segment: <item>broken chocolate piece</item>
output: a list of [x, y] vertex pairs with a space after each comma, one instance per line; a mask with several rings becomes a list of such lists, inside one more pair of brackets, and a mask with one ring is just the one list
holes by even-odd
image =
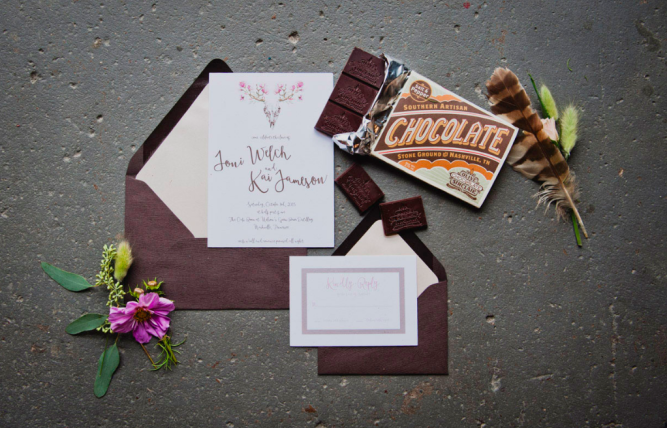
[[355, 163], [334, 180], [359, 211], [362, 215], [366, 211], [378, 201], [384, 197], [384, 193], [382, 191], [366, 172], [359, 164]]
[[356, 131], [362, 122], [362, 117], [339, 106], [329, 101], [326, 106], [314, 128], [319, 131], [330, 136], [337, 134]]
[[384, 80], [385, 65], [383, 60], [355, 47], [338, 81], [322, 114], [315, 127], [319, 131], [330, 136], [337, 134], [357, 131], [362, 122], [363, 117], [367, 114]]
[[414, 197], [380, 204], [381, 215], [385, 236], [393, 235], [405, 230], [423, 228], [427, 228], [427, 223], [423, 203], [421, 196]]
[[379, 89], [383, 83], [385, 71], [385, 65], [383, 60], [360, 49], [355, 47], [343, 71], [345, 73], [367, 83], [377, 89]]

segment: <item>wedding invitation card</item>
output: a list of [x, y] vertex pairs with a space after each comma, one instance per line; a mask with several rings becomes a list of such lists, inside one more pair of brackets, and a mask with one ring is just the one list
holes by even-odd
[[334, 171], [333, 146], [331, 139], [315, 131], [314, 126], [333, 88], [333, 75], [329, 73], [211, 73], [209, 78], [210, 92], [208, 162], [208, 247], [334, 247]]
[[418, 346], [417, 299], [417, 256], [408, 256], [294, 257], [290, 257], [290, 346]]

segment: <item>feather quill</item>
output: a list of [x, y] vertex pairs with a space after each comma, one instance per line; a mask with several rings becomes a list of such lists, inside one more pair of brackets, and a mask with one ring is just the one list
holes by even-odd
[[507, 162], [517, 171], [526, 177], [542, 183], [538, 196], [538, 204], [545, 204], [547, 208], [554, 204], [558, 215], [565, 218], [569, 209], [573, 211], [585, 237], [588, 237], [584, 224], [574, 202], [578, 194], [574, 176], [558, 148], [554, 145], [543, 127], [542, 121], [532, 107], [528, 95], [513, 72], [505, 68], [497, 68], [486, 84], [491, 111], [495, 114], [505, 119], [523, 131], [522, 136], [518, 137], [507, 158]]

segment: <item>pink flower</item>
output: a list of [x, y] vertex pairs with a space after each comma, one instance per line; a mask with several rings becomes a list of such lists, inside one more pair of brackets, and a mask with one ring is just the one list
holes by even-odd
[[239, 84], [241, 88], [244, 88], [246, 86], [245, 82], [240, 82]]
[[292, 90], [292, 92], [295, 88], [295, 87], [293, 84], [291, 88]]
[[148, 293], [140, 296], [138, 301], [131, 301], [123, 308], [112, 307], [108, 318], [111, 325], [112, 330], [117, 333], [127, 333], [132, 331], [135, 339], [140, 343], [148, 343], [151, 339], [151, 335], [161, 340], [166, 333], [170, 324], [170, 319], [166, 316], [176, 308], [173, 302], [165, 298], [159, 297], [158, 293]]
[[557, 131], [555, 122], [553, 118], [550, 118], [546, 119], [541, 119], [545, 131], [551, 140], [555, 141], [559, 141], [559, 136]]
[[240, 100], [244, 100], [244, 96], [242, 96], [241, 95]]
[[298, 82], [297, 85], [298, 88], [302, 88], [303, 86], [303, 82]]
[[300, 94], [298, 98], [300, 100], [302, 100], [302, 96]]

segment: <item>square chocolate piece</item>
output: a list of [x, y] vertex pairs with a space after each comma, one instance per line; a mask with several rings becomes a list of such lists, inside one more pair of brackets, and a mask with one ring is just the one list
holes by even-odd
[[355, 163], [334, 180], [336, 183], [360, 212], [362, 214], [366, 211], [378, 201], [384, 197], [384, 194], [377, 185], [359, 164]]
[[328, 101], [315, 127], [319, 131], [327, 135], [332, 136], [336, 134], [357, 131], [362, 121], [362, 117], [339, 106], [329, 101]]
[[405, 230], [427, 228], [426, 216], [421, 196], [414, 197], [380, 204], [381, 215], [385, 236], [393, 235]]
[[330, 100], [363, 116], [368, 112], [372, 103], [377, 95], [377, 91], [370, 87], [342, 73], [330, 97]]
[[360, 80], [372, 86], [377, 89], [379, 89], [383, 83], [385, 71], [385, 65], [384, 60], [355, 47], [346, 65], [343, 70], [343, 72]]

